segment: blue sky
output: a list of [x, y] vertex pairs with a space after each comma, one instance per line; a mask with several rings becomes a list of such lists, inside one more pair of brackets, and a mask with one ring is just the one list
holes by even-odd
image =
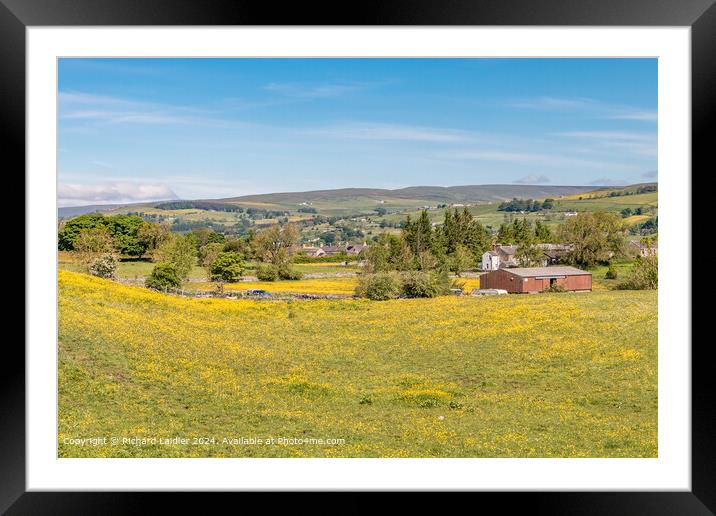
[[59, 60], [59, 202], [61, 206], [116, 203], [174, 198], [216, 198], [258, 193], [352, 187], [396, 188], [418, 185], [510, 184], [615, 185], [657, 180], [657, 59], [78, 59]]

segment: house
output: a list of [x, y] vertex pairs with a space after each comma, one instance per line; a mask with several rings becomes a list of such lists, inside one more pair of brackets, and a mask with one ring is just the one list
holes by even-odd
[[358, 255], [364, 250], [368, 248], [368, 246], [365, 242], [361, 244], [349, 244], [346, 248], [346, 252], [351, 255]]
[[553, 265], [562, 263], [568, 254], [573, 249], [573, 245], [565, 244], [539, 244], [539, 247], [542, 249], [546, 259], [544, 265]]
[[640, 256], [645, 257], [650, 256], [654, 256], [658, 254], [658, 247], [656, 242], [645, 242], [637, 240], [631, 240], [628, 247]]
[[318, 247], [309, 246], [305, 246], [300, 249], [300, 251], [305, 255], [313, 257], [317, 257], [325, 255], [326, 253], [322, 248]]
[[495, 270], [506, 267], [516, 267], [519, 265], [515, 258], [517, 246], [494, 244], [491, 250], [484, 253], [482, 257], [481, 264], [482, 270]]
[[[512, 245], [503, 245], [495, 244], [492, 249], [483, 254], [481, 264], [482, 270], [497, 270], [501, 268], [517, 267], [521, 266], [519, 258], [515, 257], [518, 246]], [[541, 262], [542, 266], [559, 263], [573, 246], [562, 244], [539, 244], [536, 246], [543, 250], [544, 256]]]
[[487, 251], [482, 255], [481, 266], [481, 270], [491, 271], [496, 270], [500, 268], [500, 261], [498, 253], [494, 251]]
[[502, 268], [480, 276], [480, 288], [485, 289], [503, 289], [510, 293], [535, 293], [548, 290], [553, 286], [560, 286], [569, 291], [592, 291], [592, 273], [572, 267], [558, 266], [556, 267], [514, 268]]
[[504, 245], [494, 244], [491, 251], [488, 251], [483, 254], [481, 264], [482, 270], [495, 270], [506, 267], [517, 267], [519, 264], [515, 257], [517, 246], [511, 245]]
[[330, 256], [338, 254], [345, 252], [345, 248], [342, 247], [338, 245], [330, 245], [328, 246], [323, 246], [322, 249], [323, 250], [325, 255]]

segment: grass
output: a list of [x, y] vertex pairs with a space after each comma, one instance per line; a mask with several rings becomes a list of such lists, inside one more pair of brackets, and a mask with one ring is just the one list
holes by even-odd
[[593, 287], [594, 291], [614, 289], [617, 284], [625, 280], [629, 275], [634, 264], [634, 261], [626, 261], [622, 262], [614, 262], [612, 265], [617, 273], [617, 279], [606, 279], [605, 276], [609, 268], [607, 265], [600, 265], [592, 267], [587, 270], [592, 273]]
[[[59, 274], [59, 372], [58, 441], [60, 457], [197, 457], [202, 456], [285, 457], [657, 457], [657, 292], [604, 291], [587, 294], [547, 294], [482, 298], [461, 297], [373, 302], [365, 300], [267, 301], [180, 298], [61, 270]], [[65, 439], [90, 436], [147, 438], [208, 438], [209, 444], [162, 445], [157, 443], [86, 446], [65, 445]], [[343, 445], [235, 444], [224, 437], [344, 439]]]
[[[272, 293], [320, 294], [337, 295], [352, 295], [358, 282], [358, 277], [339, 277], [337, 278], [328, 278], [308, 279], [285, 281], [246, 281], [234, 283], [228, 283], [223, 286], [226, 291], [245, 291], [249, 289], [262, 289]], [[198, 290], [215, 290], [216, 283], [204, 282], [197, 282], [186, 285], [187, 288]]]
[[[145, 278], [150, 274], [156, 263], [146, 260], [126, 260], [118, 262], [117, 266], [116, 275], [117, 279], [130, 280]], [[71, 253], [62, 251], [58, 253], [58, 269], [74, 272], [84, 272], [84, 266], [78, 262], [76, 257]], [[188, 278], [194, 280], [205, 279], [207, 275], [206, 270], [198, 265], [194, 265], [189, 273]]]
[[291, 267], [305, 274], [314, 274], [321, 273], [325, 274], [346, 273], [355, 273], [360, 271], [363, 269], [354, 263], [347, 265], [342, 265], [335, 263], [305, 263], [303, 264], [292, 264]]

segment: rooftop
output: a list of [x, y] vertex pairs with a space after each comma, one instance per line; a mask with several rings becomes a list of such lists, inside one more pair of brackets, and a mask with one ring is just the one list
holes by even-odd
[[556, 266], [554, 267], [515, 268], [511, 268], [501, 269], [503, 270], [521, 277], [532, 277], [536, 276], [543, 277], [566, 276], [585, 275], [591, 275], [591, 273], [586, 271], [581, 270], [574, 267], [566, 266]]

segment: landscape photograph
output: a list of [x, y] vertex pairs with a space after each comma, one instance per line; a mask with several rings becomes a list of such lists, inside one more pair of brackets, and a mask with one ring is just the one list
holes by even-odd
[[58, 370], [57, 457], [66, 458], [304, 457], [319, 458], [658, 458], [658, 266], [657, 59], [625, 58], [63, 58], [58, 60], [57, 221]]

